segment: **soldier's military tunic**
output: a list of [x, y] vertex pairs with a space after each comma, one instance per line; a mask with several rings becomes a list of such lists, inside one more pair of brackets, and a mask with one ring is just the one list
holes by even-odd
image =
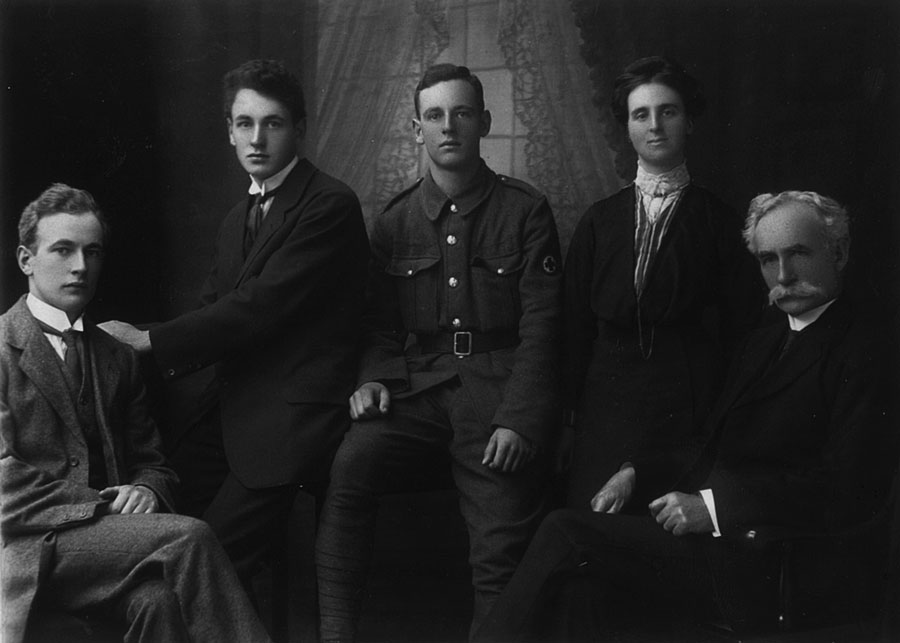
[[476, 622], [497, 596], [513, 572], [542, 513], [545, 461], [541, 456], [517, 473], [498, 473], [482, 464], [484, 451], [495, 427], [510, 428], [541, 447], [559, 425], [558, 382], [561, 282], [560, 253], [556, 228], [547, 200], [526, 183], [493, 173], [483, 162], [471, 186], [453, 200], [447, 197], [429, 175], [396, 197], [374, 221], [370, 235], [373, 263], [370, 270], [369, 309], [359, 382], [382, 381], [392, 392], [391, 410], [386, 417], [354, 423], [335, 457], [317, 545], [323, 641], [333, 629], [335, 639], [352, 640], [371, 543], [378, 496], [402, 483], [402, 476], [436, 452], [450, 453], [453, 477], [460, 494], [460, 507], [469, 531]]

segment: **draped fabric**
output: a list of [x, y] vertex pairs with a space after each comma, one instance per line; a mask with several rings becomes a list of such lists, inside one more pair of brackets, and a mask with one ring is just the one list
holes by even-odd
[[[438, 60], [450, 42], [450, 0], [319, 0], [317, 29], [319, 40], [315, 95], [318, 137], [314, 159], [321, 168], [348, 183], [360, 197], [367, 218], [381, 209], [393, 195], [412, 183], [422, 172], [420, 152], [410, 129], [414, 88], [426, 68]], [[594, 201], [617, 191], [623, 183], [615, 171], [614, 155], [607, 140], [608, 130], [616, 131], [609, 109], [599, 110], [591, 103], [592, 89], [587, 66], [579, 53], [580, 35], [569, 1], [497, 0], [500, 18], [495, 38], [513, 78], [513, 100], [515, 115], [527, 131], [525, 146], [527, 176], [547, 195], [554, 210], [564, 247], [581, 213]]]
[[359, 196], [367, 218], [382, 208], [392, 196], [413, 182], [419, 173], [419, 158], [411, 127], [412, 103], [415, 87], [425, 69], [433, 63], [449, 41], [446, 0], [320, 0], [318, 22], [319, 45], [315, 105], [319, 130], [315, 161], [322, 169], [346, 182]]
[[592, 89], [588, 68], [579, 51], [580, 37], [573, 12], [568, 2], [539, 0], [500, 0], [498, 41], [508, 66], [512, 71], [515, 114], [528, 130], [526, 148], [528, 174], [540, 190], [547, 194], [557, 220], [561, 239], [566, 247], [579, 217], [591, 203], [617, 191], [623, 183], [616, 173], [614, 152], [606, 135], [619, 129], [608, 107], [599, 110], [592, 102]]

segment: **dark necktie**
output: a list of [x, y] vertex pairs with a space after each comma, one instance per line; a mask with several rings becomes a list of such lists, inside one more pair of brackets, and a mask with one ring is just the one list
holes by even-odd
[[43, 332], [61, 337], [66, 348], [64, 355], [64, 363], [67, 371], [75, 383], [80, 386], [82, 380], [81, 355], [83, 352], [83, 338], [82, 333], [71, 328], [61, 331], [39, 320], [37, 321]]
[[64, 362], [67, 370], [72, 377], [74, 381], [80, 385], [82, 379], [81, 358], [81, 354], [83, 351], [83, 338], [81, 333], [72, 329], [68, 329], [62, 332], [63, 343], [65, 343], [66, 349]]
[[274, 191], [270, 191], [264, 195], [258, 194], [253, 196], [250, 207], [248, 211], [245, 229], [243, 249], [244, 256], [247, 256], [254, 243], [257, 236], [265, 215], [265, 206], [267, 201], [272, 198]]
[[788, 333], [780, 352], [778, 359], [781, 360], [785, 355], [788, 351], [790, 347], [794, 342], [799, 335], [801, 331], [791, 329]]

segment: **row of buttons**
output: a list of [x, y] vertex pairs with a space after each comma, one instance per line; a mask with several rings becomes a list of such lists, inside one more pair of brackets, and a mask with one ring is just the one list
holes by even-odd
[[[454, 234], [449, 234], [446, 238], [447, 245], [453, 246], [458, 243], [458, 239]], [[448, 281], [448, 285], [452, 288], [458, 287], [458, 281], [455, 277], [451, 277]], [[461, 328], [461, 320], [458, 318], [452, 318], [451, 323], [454, 328]], [[458, 207], [454, 204], [451, 203], [450, 207], [450, 211], [454, 213], [458, 212]]]

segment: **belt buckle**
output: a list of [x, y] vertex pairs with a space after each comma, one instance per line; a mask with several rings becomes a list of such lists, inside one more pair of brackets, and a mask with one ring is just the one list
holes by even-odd
[[[453, 336], [453, 354], [460, 358], [471, 355], [472, 341], [472, 333], [468, 331], [456, 331]], [[462, 344], [465, 348], [460, 348]]]

